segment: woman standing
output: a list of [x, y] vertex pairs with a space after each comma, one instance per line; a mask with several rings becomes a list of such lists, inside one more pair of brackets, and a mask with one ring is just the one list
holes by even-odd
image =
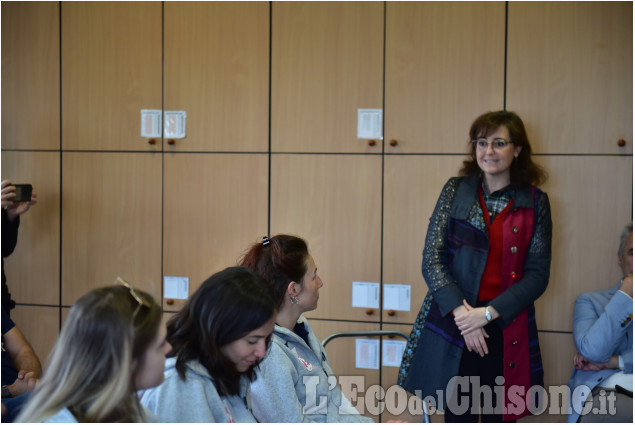
[[[522, 120], [514, 112], [500, 111], [487, 113], [477, 118], [470, 128], [471, 147], [469, 160], [464, 161], [459, 177], [450, 178], [442, 190], [429, 224], [423, 255], [422, 272], [429, 290], [413, 329], [403, 359], [398, 383], [411, 393], [421, 389], [423, 397], [436, 395], [438, 389], [445, 392], [444, 406], [446, 422], [477, 421], [480, 413], [482, 421], [512, 421], [527, 414], [527, 392], [532, 385], [543, 385], [543, 373], [533, 303], [546, 289], [550, 273], [552, 224], [548, 196], [534, 185], [544, 182], [545, 174], [531, 159], [531, 149]], [[483, 386], [489, 386], [493, 397], [483, 397], [473, 406], [471, 394]], [[451, 378], [456, 377], [473, 377], [471, 381]], [[457, 401], [469, 400], [469, 405]]]
[[16, 422], [143, 422], [156, 420], [151, 412], [144, 411], [137, 398], [135, 391], [156, 386], [163, 381], [163, 368], [166, 354], [171, 347], [165, 340], [166, 329], [161, 323], [161, 309], [151, 296], [145, 292], [134, 289], [123, 280], [118, 279], [122, 285], [98, 288], [81, 297], [73, 306], [51, 353], [43, 376]]
[[254, 415], [259, 422], [374, 422], [369, 418], [361, 415], [342, 393], [331, 370], [324, 348], [302, 314], [317, 308], [320, 288], [324, 285], [317, 273], [317, 268], [305, 241], [295, 236], [279, 235], [253, 245], [242, 259], [242, 264], [263, 276], [274, 292], [278, 308], [271, 352], [260, 366], [257, 379], [251, 384]]
[[249, 382], [255, 378], [256, 367], [266, 355], [275, 320], [275, 302], [270, 289], [258, 275], [243, 267], [230, 267], [211, 276], [199, 287], [181, 310], [168, 321], [167, 340], [174, 346], [165, 365], [165, 381], [161, 386], [145, 391], [141, 397], [142, 404], [155, 412], [162, 422], [255, 422], [251, 409]]

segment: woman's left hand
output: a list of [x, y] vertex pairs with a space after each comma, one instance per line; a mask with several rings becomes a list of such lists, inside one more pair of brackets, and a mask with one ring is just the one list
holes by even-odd
[[455, 323], [461, 332], [461, 335], [465, 335], [477, 329], [484, 327], [488, 322], [485, 316], [485, 307], [474, 308], [469, 305], [466, 300], [462, 301], [467, 310], [468, 311], [455, 317]]

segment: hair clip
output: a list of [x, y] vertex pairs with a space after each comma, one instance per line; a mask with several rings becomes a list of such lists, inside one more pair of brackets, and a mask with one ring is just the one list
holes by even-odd
[[270, 243], [270, 241], [268, 237], [266, 236], [264, 236], [262, 241], [262, 245], [265, 246], [269, 245]]

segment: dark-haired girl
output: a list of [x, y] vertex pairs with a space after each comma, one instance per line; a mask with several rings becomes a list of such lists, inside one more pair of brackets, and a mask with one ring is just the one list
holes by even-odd
[[251, 409], [249, 382], [255, 378], [255, 368], [266, 355], [275, 319], [275, 302], [270, 289], [258, 275], [243, 267], [231, 267], [213, 275], [202, 284], [178, 313], [168, 321], [167, 338], [173, 348], [168, 355], [165, 371], [165, 382], [160, 386], [144, 392], [141, 396], [141, 403], [153, 410], [162, 422], [255, 422]]
[[[545, 174], [531, 159], [531, 149], [523, 122], [514, 112], [499, 111], [484, 114], [476, 119], [470, 129], [470, 156], [464, 163], [458, 177], [451, 178], [442, 190], [429, 224], [423, 255], [422, 272], [429, 290], [415, 324], [403, 359], [398, 383], [410, 392], [421, 391], [421, 397], [435, 396], [440, 389], [447, 399], [436, 401], [445, 404], [445, 422], [469, 422], [481, 420], [498, 422], [514, 420], [527, 414], [525, 399], [530, 387], [543, 384], [543, 372], [533, 302], [546, 290], [550, 272], [552, 225], [548, 196], [535, 186], [544, 180]], [[473, 401], [482, 386], [488, 388], [498, 396]], [[456, 388], [454, 376], [469, 378], [466, 384]], [[455, 400], [468, 400], [469, 406], [458, 406]]]
[[275, 294], [277, 305], [277, 316], [271, 351], [259, 368], [258, 377], [252, 384], [252, 397], [255, 417], [260, 422], [372, 422], [372, 419], [361, 415], [343, 394], [333, 375], [323, 346], [302, 314], [317, 308], [320, 289], [323, 285], [313, 258], [309, 253], [306, 242], [300, 238], [288, 235], [278, 235], [254, 244], [244, 256], [241, 264], [263, 276]]

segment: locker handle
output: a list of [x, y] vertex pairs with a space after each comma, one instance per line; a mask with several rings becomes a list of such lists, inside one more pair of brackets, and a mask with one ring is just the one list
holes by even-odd
[[369, 308], [365, 311], [366, 315], [372, 315], [374, 313], [374, 309], [370, 308]]
[[156, 140], [154, 139], [149, 139], [148, 142], [148, 144], [153, 145], [157, 144], [156, 143]]
[[626, 145], [626, 141], [623, 139], [619, 139], [617, 143], [619, 147], [624, 147]]
[[370, 146], [374, 146], [376, 145], [376, 141], [371, 139], [371, 140], [368, 141], [368, 145]]
[[394, 139], [391, 139], [389, 143], [390, 143], [391, 146], [396, 146], [398, 145], [398, 141]]
[[397, 313], [393, 310], [391, 309], [387, 311], [388, 316], [393, 316]]

